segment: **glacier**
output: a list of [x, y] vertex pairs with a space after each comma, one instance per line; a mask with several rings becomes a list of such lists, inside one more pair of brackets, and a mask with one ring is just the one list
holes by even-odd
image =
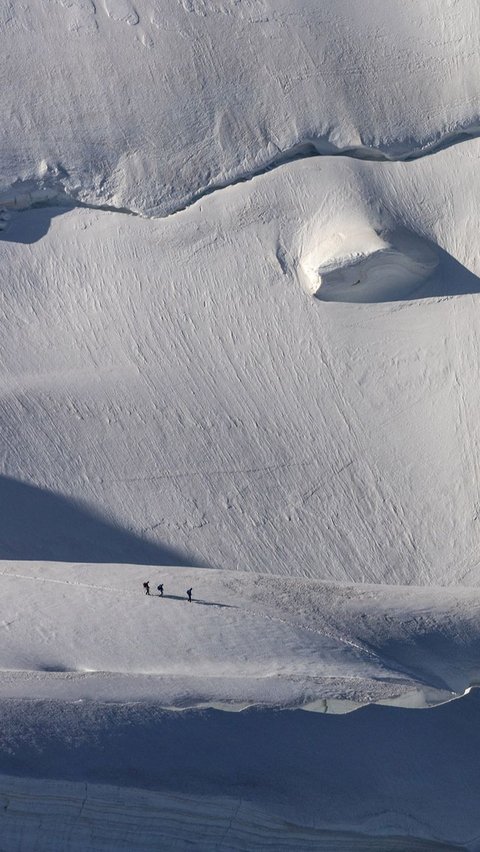
[[[477, 214], [479, 144], [479, 7], [471, 0], [422, 0], [403, 4], [384, 0], [72, 0], [5, 0], [0, 9], [2, 135], [0, 145], [0, 591], [0, 705], [0, 847], [8, 852], [139, 849], [259, 850], [268, 849], [480, 850], [476, 800], [479, 661], [479, 349], [476, 312], [480, 290]], [[165, 583], [165, 599], [142, 594], [145, 579]]]

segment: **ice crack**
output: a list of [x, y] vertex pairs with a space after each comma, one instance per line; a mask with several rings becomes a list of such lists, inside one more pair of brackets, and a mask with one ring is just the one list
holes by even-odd
[[139, 216], [152, 219], [165, 218], [183, 211], [214, 193], [254, 179], [294, 161], [316, 157], [341, 157], [382, 163], [397, 162], [411, 162], [436, 153], [463, 142], [480, 137], [480, 121], [423, 142], [411, 141], [393, 143], [387, 146], [364, 145], [345, 147], [336, 146], [326, 137], [301, 141], [284, 150], [279, 150], [268, 160], [255, 169], [247, 169], [242, 172], [215, 178], [206, 185], [195, 190], [187, 197], [179, 200], [170, 210], [157, 214], [127, 206], [118, 205], [101, 199], [97, 202], [80, 200], [81, 188], [72, 192], [66, 187], [63, 172], [54, 177], [18, 181], [9, 188], [0, 191], [0, 230], [6, 227], [9, 211], [42, 206], [59, 206], [83, 208]]

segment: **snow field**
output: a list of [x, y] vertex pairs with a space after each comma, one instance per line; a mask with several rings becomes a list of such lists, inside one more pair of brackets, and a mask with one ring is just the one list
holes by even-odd
[[[160, 564], [169, 549], [178, 555], [169, 561], [350, 582], [477, 585], [478, 579], [478, 345], [475, 308], [478, 292], [475, 206], [479, 141], [471, 141], [415, 162], [381, 164], [335, 157], [294, 162], [252, 181], [213, 194], [190, 209], [162, 221], [86, 209], [49, 208], [17, 212], [0, 242], [1, 261], [5, 271], [0, 329], [3, 339], [0, 417], [5, 446], [1, 473], [25, 487], [36, 487], [42, 526], [17, 529], [15, 518], [4, 515], [0, 555], [13, 558], [76, 560], [119, 560], [119, 548], [107, 554], [97, 534], [80, 545], [71, 522], [62, 529], [44, 507], [46, 493], [77, 501], [111, 525], [135, 537], [125, 561], [142, 561], [141, 540], [157, 551], [148, 559]], [[372, 265], [373, 281], [329, 283], [335, 304], [309, 298], [303, 290], [302, 267], [318, 270], [331, 257], [335, 240], [341, 240], [341, 257], [362, 256]], [[381, 234], [406, 238], [387, 277], [392, 251], [374, 251]], [[417, 301], [401, 299], [405, 280]], [[30, 511], [20, 498], [14, 517]], [[366, 304], [349, 305], [347, 291]]]
[[[83, 202], [129, 209], [147, 215], [165, 215], [183, 207], [204, 192], [258, 172], [282, 160], [285, 153], [308, 147], [328, 153], [347, 151], [370, 156], [404, 157], [423, 153], [478, 132], [479, 120], [476, 94], [479, 48], [478, 8], [474, 0], [439, 5], [435, 0], [418, 0], [403, 7], [393, 0], [363, 0], [353, 7], [349, 0], [294, 0], [242, 0], [238, 2], [206, 0], [100, 0], [62, 0], [46, 3], [41, 0], [9, 0], [0, 19], [0, 35], [10, 47], [2, 56], [2, 76], [12, 82], [2, 93], [4, 128], [0, 166], [0, 187], [8, 188], [18, 181], [45, 180], [45, 167], [60, 189]], [[37, 57], [36, 71], [32, 70], [31, 57]]]
[[[479, 18], [474, 0], [420, 0], [407, 4], [381, 0], [74, 0], [7, 0], [0, 7], [2, 134], [0, 157], [0, 634], [0, 845], [7, 852], [168, 848], [209, 850], [296, 849], [480, 849], [478, 811], [479, 651], [479, 385], [478, 302]], [[141, 583], [164, 582], [166, 598], [144, 596]]]
[[[425, 706], [448, 700], [479, 681], [479, 595], [472, 590], [337, 586], [312, 581], [199, 569], [162, 568], [153, 570], [140, 566], [65, 565], [3, 562], [0, 583], [3, 610], [0, 681], [3, 697], [76, 700], [151, 701], [171, 709], [200, 706], [219, 706], [237, 710], [251, 705], [297, 707], [324, 712], [345, 712], [367, 703], [387, 701], [407, 706]], [[145, 595], [141, 583], [150, 576], [151, 596]], [[188, 603], [184, 590], [193, 586], [193, 603]], [[162, 599], [155, 588], [161, 580], [166, 594]]]

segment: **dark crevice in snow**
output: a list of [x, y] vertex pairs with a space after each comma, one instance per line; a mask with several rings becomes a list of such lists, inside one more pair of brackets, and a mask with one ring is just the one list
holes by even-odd
[[165, 218], [185, 210], [215, 192], [249, 181], [294, 161], [319, 157], [341, 157], [381, 163], [410, 162], [432, 155], [453, 146], [480, 136], [480, 124], [476, 123], [420, 144], [412, 140], [376, 148], [368, 145], [340, 148], [329, 141], [327, 137], [302, 141], [283, 151], [279, 150], [268, 162], [239, 174], [212, 181], [209, 185], [200, 188], [166, 212], [157, 214], [153, 212], [137, 210], [108, 203], [83, 201], [67, 190], [59, 179], [19, 181], [9, 189], [0, 192], [0, 231], [8, 225], [9, 211], [26, 209], [34, 207], [50, 207], [81, 208], [132, 215], [150, 219]]
[[186, 209], [212, 193], [258, 177], [294, 161], [319, 157], [344, 157], [359, 160], [383, 163], [404, 162], [411, 162], [439, 152], [453, 146], [480, 136], [480, 124], [476, 123], [470, 126], [420, 144], [414, 142], [394, 143], [390, 146], [383, 148], [377, 148], [373, 146], [362, 146], [339, 148], [325, 138], [301, 142], [284, 151], [280, 151], [268, 162], [255, 170], [251, 170], [230, 179], [219, 180], [193, 193], [185, 203], [172, 211], [172, 214]]

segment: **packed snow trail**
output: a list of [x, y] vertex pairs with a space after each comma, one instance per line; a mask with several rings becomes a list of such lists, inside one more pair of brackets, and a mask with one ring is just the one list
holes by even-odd
[[[161, 580], [165, 596], [144, 594], [145, 566], [83, 565], [32, 563], [27, 573], [14, 563], [4, 563], [0, 574], [2, 646], [0, 650], [0, 686], [3, 697], [79, 700], [93, 698], [112, 701], [151, 700], [166, 708], [221, 706], [239, 709], [246, 706], [299, 707], [326, 712], [346, 712], [368, 702], [393, 702], [407, 706], [426, 706], [447, 701], [466, 690], [480, 675], [475, 659], [480, 647], [479, 595], [475, 590], [409, 589], [369, 586], [345, 587], [311, 581], [201, 569], [167, 568], [148, 569], [152, 590]], [[188, 603], [186, 589], [193, 586], [192, 606]]]

